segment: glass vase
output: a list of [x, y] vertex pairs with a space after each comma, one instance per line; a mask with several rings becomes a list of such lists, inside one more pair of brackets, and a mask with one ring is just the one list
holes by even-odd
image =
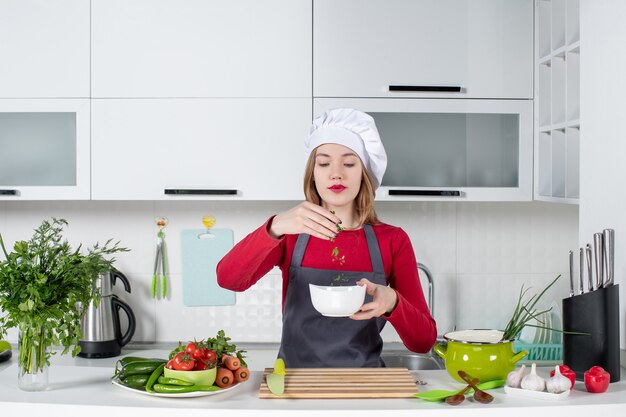
[[39, 326], [19, 325], [18, 353], [18, 387], [25, 391], [40, 391], [47, 390], [49, 386], [48, 378], [49, 370], [46, 353], [48, 347], [46, 340], [46, 331], [44, 327]]

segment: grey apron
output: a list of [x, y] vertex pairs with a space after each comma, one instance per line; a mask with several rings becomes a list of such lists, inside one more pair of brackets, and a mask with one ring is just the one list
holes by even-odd
[[[287, 367], [377, 367], [384, 366], [379, 357], [383, 344], [380, 333], [386, 322], [382, 317], [366, 320], [353, 320], [347, 317], [324, 317], [313, 307], [310, 296], [309, 284], [328, 286], [340, 272], [346, 280], [342, 285], [354, 285], [360, 278], [366, 278], [376, 284], [387, 285], [379, 245], [372, 227], [366, 223], [364, 229], [371, 260], [373, 272], [343, 271], [306, 268], [301, 266], [302, 261], [310, 235], [306, 234], [299, 235], [295, 246], [289, 271], [289, 282], [284, 307], [281, 345], [278, 356], [284, 360]], [[366, 294], [365, 303], [371, 301], [372, 297]]]

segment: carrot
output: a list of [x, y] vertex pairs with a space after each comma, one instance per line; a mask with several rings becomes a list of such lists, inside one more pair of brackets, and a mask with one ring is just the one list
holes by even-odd
[[222, 362], [223, 366], [229, 369], [229, 370], [234, 371], [239, 368], [241, 364], [238, 358], [234, 356], [228, 355], [223, 355], [222, 358]]
[[245, 381], [250, 377], [248, 368], [242, 366], [240, 367], [234, 371], [234, 377], [236, 382], [241, 382]]
[[217, 372], [215, 384], [220, 387], [224, 388], [228, 387], [233, 384], [234, 380], [234, 375], [232, 371], [226, 368], [220, 367], [217, 370]]

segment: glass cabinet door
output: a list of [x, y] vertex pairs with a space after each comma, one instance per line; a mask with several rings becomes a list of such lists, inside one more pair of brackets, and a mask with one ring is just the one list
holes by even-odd
[[0, 199], [89, 199], [89, 100], [17, 100], [0, 100]]
[[532, 200], [532, 100], [436, 100], [404, 99], [400, 100], [378, 99], [317, 99], [315, 107], [316, 116], [328, 108], [341, 107], [352, 107], [366, 112], [374, 118], [388, 156], [388, 165], [377, 195], [378, 200], [435, 199], [453, 199], [497, 201], [518, 200], [523, 201]]

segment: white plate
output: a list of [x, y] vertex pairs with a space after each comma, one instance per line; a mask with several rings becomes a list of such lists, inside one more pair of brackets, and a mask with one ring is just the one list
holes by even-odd
[[567, 398], [570, 394], [570, 389], [562, 393], [556, 394], [551, 393], [543, 391], [535, 391], [518, 388], [513, 388], [506, 385], [505, 384], [504, 389], [505, 393], [520, 397], [540, 399], [547, 400], [562, 400]]
[[[560, 307], [557, 303], [553, 301], [551, 305], [552, 310], [550, 311], [552, 321], [552, 325], [554, 329], [558, 330], [562, 330], [562, 320]], [[560, 344], [562, 339], [562, 334], [559, 332], [553, 331], [550, 343], [555, 344]]]
[[522, 330], [520, 336], [520, 341], [524, 343], [530, 344], [535, 343], [535, 339], [538, 333], [538, 328], [529, 325], [538, 325], [536, 319], [531, 319], [528, 323]]
[[119, 382], [116, 378], [112, 378], [111, 381], [113, 384], [124, 389], [140, 394], [157, 397], [178, 398], [187, 398], [208, 396], [220, 394], [230, 391], [236, 388], [244, 382], [241, 382], [233, 386], [216, 391], [201, 391], [185, 393], [150, 393], [146, 391], [135, 389], [124, 385]]

